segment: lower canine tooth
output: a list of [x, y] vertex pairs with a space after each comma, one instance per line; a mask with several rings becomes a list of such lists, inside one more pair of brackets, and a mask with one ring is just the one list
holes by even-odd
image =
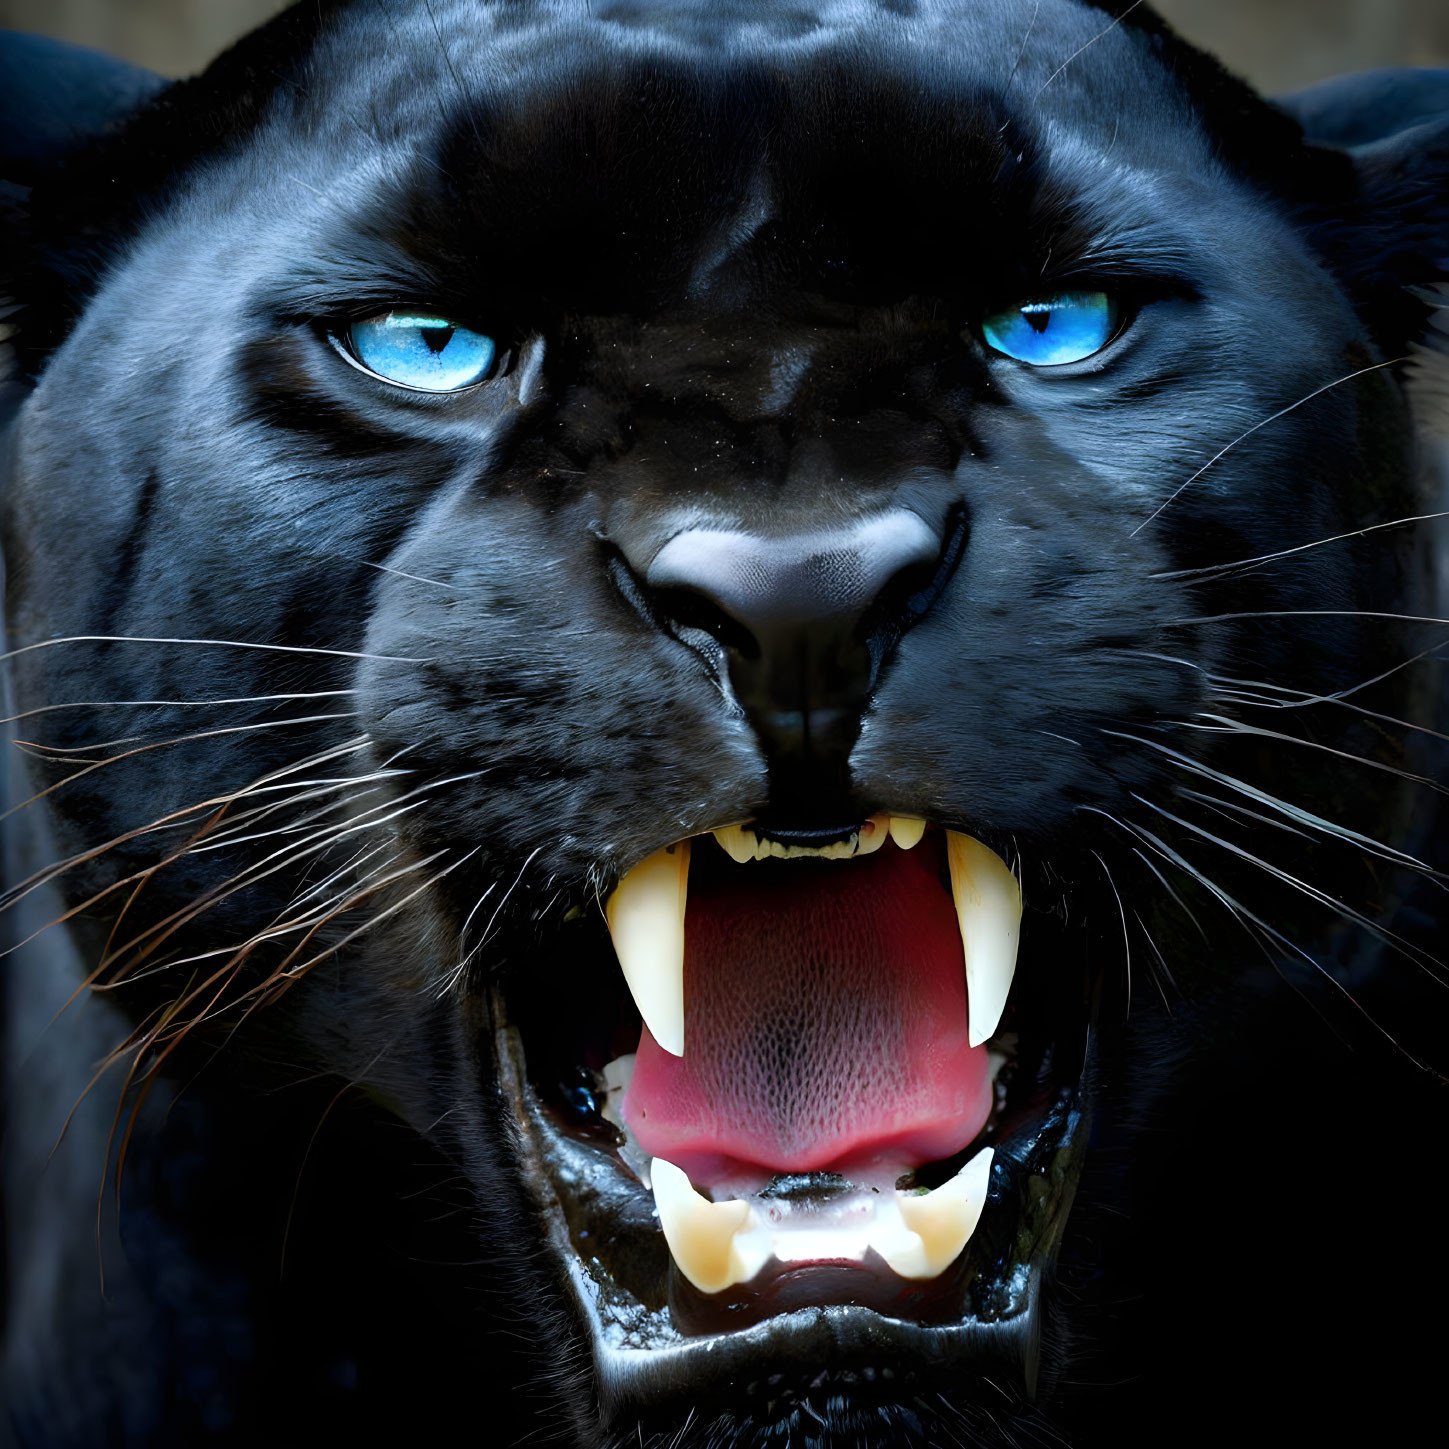
[[684, 993], [683, 978], [684, 932], [690, 847], [686, 840], [651, 855], [624, 876], [606, 904], [605, 913], [618, 959], [638, 1010], [655, 1041], [670, 1054], [684, 1056]]
[[897, 1201], [904, 1224], [910, 1231], [906, 1242], [883, 1253], [889, 1266], [904, 1279], [929, 1279], [937, 1277], [957, 1259], [977, 1226], [985, 1203], [994, 1151], [983, 1147], [949, 1181], [927, 1194], [896, 1193]]
[[972, 837], [947, 831], [947, 851], [951, 885], [963, 944], [968, 1001], [970, 1046], [977, 1046], [989, 1039], [998, 1027], [1014, 976], [1022, 910], [1021, 892], [1017, 881], [1000, 857]]
[[763, 1255], [751, 1251], [752, 1206], [745, 1200], [711, 1202], [694, 1189], [684, 1171], [660, 1157], [651, 1162], [650, 1176], [661, 1227], [676, 1265], [688, 1280], [703, 1293], [716, 1293], [753, 1277], [763, 1263]]

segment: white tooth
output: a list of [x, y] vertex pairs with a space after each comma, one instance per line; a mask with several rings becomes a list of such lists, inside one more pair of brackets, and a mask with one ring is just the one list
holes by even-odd
[[748, 831], [738, 824], [718, 829], [713, 832], [715, 839], [736, 863], [744, 863], [756, 859], [758, 840], [752, 831]]
[[915, 847], [922, 839], [925, 829], [926, 821], [905, 817], [892, 816], [889, 822], [889, 833], [896, 846], [903, 850], [909, 850]]
[[663, 1158], [654, 1158], [650, 1167], [653, 1192], [661, 1226], [675, 1263], [687, 1279], [704, 1293], [716, 1293], [754, 1277], [768, 1255], [768, 1247], [759, 1244], [750, 1203], [741, 1199], [712, 1203], [692, 1187], [685, 1172]]
[[978, 1046], [996, 1033], [1014, 976], [1022, 910], [1020, 886], [999, 856], [971, 837], [947, 831], [947, 850], [950, 878], [964, 950], [969, 1019], [969, 1045]]
[[859, 833], [858, 840], [854, 854], [865, 855], [878, 851], [884, 844], [889, 834], [889, 817], [881, 816], [871, 816], [864, 822]]
[[636, 1005], [654, 1040], [671, 1055], [684, 1056], [684, 997], [683, 974], [685, 916], [690, 846], [687, 840], [653, 854], [625, 875], [607, 902], [605, 911], [615, 950]]
[[957, 1259], [976, 1228], [985, 1203], [994, 1151], [983, 1147], [949, 1181], [927, 1194], [896, 1193], [896, 1201], [907, 1230], [902, 1241], [879, 1250], [891, 1268], [902, 1277], [912, 1279], [935, 1279]]

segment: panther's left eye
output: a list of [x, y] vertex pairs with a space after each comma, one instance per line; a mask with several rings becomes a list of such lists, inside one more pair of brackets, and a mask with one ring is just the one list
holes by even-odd
[[1027, 300], [1010, 309], [986, 317], [981, 324], [985, 341], [998, 352], [1037, 366], [1054, 366], [1080, 361], [1101, 350], [1117, 331], [1118, 309], [1115, 299], [1106, 293], [1081, 291], [1052, 294]]
[[343, 335], [348, 352], [369, 371], [383, 379], [409, 388], [432, 392], [452, 392], [485, 380], [493, 373], [500, 352], [493, 338], [459, 325], [446, 318], [427, 314], [389, 312], [349, 325]]

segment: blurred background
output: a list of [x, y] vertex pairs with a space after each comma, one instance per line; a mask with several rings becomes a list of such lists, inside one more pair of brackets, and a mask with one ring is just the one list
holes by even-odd
[[[1155, 7], [1188, 38], [1210, 50], [1261, 89], [1271, 92], [1289, 90], [1342, 71], [1397, 64], [1449, 66], [1449, 0], [1155, 0]], [[0, 26], [34, 31], [101, 48], [169, 75], [189, 74], [248, 29], [286, 6], [278, 0], [0, 0]]]

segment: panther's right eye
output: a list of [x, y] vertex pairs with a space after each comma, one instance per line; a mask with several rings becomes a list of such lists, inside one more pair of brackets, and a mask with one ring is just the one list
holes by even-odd
[[1104, 292], [1073, 291], [1034, 297], [982, 320], [982, 332], [987, 344], [1000, 353], [1038, 367], [1063, 365], [1083, 360], [1101, 350], [1118, 331], [1118, 307], [1115, 298]]
[[461, 326], [447, 318], [429, 314], [388, 312], [349, 325], [339, 337], [350, 357], [375, 376], [400, 386], [427, 392], [454, 392], [487, 380], [494, 373], [501, 352], [493, 338]]

